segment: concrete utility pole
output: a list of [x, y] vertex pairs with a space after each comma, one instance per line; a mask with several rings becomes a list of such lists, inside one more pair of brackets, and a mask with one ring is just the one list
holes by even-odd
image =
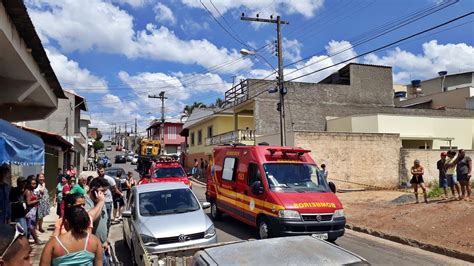
[[161, 154], [164, 155], [165, 149], [164, 136], [165, 132], [164, 134], [165, 113], [165, 109], [164, 102], [167, 97], [164, 96], [165, 92], [163, 90], [158, 96], [154, 95], [148, 95], [148, 98], [153, 98], [160, 99], [162, 103], [161, 110], [161, 115], [162, 115], [161, 119], [160, 130], [160, 134]]
[[278, 62], [278, 77], [277, 81], [279, 90], [279, 98], [280, 102], [279, 106], [280, 122], [280, 134], [281, 146], [286, 146], [286, 135], [285, 114], [285, 110], [284, 97], [287, 92], [286, 88], [284, 86], [283, 60], [282, 49], [281, 24], [289, 24], [289, 22], [281, 20], [279, 15], [275, 21], [271, 15], [269, 19], [264, 19], [257, 17], [253, 18], [249, 17], [245, 17], [243, 13], [241, 19], [241, 20], [259, 22], [272, 23], [277, 25], [277, 40]]

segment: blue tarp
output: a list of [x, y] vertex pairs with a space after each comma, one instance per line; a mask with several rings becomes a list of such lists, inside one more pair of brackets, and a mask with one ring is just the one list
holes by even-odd
[[45, 154], [44, 149], [44, 143], [40, 137], [19, 128], [7, 121], [0, 119], [0, 165], [5, 163], [8, 164], [35, 165], [44, 165], [44, 158]]

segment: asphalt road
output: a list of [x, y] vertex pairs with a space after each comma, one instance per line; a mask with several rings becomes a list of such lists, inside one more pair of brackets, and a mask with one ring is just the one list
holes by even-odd
[[[399, 244], [368, 235], [348, 230], [344, 236], [335, 242], [342, 247], [363, 257], [374, 265], [469, 265], [469, 263], [416, 248]], [[249, 239], [256, 238], [256, 233], [255, 229], [225, 215], [222, 220], [215, 222], [218, 236], [219, 242], [223, 242]], [[117, 259], [125, 265], [132, 265], [130, 253], [123, 240], [122, 231], [122, 223], [112, 226], [109, 236], [110, 240], [114, 243], [115, 252]], [[193, 182], [193, 190], [197, 196], [201, 201], [205, 201], [205, 187]], [[128, 162], [125, 164], [117, 164], [112, 167], [121, 167], [128, 171], [134, 171], [135, 167]], [[114, 151], [107, 154], [111, 159], [117, 152]], [[205, 212], [209, 213], [209, 209]]]

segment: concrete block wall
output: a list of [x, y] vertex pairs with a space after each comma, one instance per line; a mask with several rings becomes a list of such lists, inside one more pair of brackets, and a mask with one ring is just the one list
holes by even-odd
[[[425, 171], [424, 178], [425, 183], [431, 183], [435, 181], [438, 181], [439, 175], [437, 168], [437, 162], [440, 158], [440, 153], [447, 150], [433, 150], [411, 149], [401, 149], [400, 154], [400, 176], [401, 180], [408, 182], [411, 178], [411, 173], [410, 175], [411, 168], [415, 159], [419, 160]], [[466, 155], [474, 159], [474, 150], [466, 150]]]
[[401, 142], [398, 134], [375, 134], [312, 132], [296, 131], [294, 134], [295, 138], [294, 142], [295, 146], [312, 150], [311, 155], [318, 165], [326, 164], [329, 172], [329, 179], [335, 183], [338, 188], [364, 188], [362, 184], [390, 188], [397, 188], [399, 185], [399, 166]]

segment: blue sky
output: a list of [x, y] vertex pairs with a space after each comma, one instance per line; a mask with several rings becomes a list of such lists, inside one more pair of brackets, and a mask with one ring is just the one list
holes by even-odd
[[[108, 133], [113, 123], [132, 125], [134, 118], [138, 119], [141, 132], [154, 117], [159, 117], [160, 103], [155, 99], [148, 99], [147, 95], [167, 91], [167, 118], [178, 119], [184, 105], [197, 101], [212, 103], [232, 86], [233, 77], [237, 80], [248, 78], [274, 78], [273, 71], [261, 57], [276, 67], [277, 61], [272, 44], [276, 37], [275, 25], [240, 21], [242, 11], [249, 16], [258, 15], [263, 18], [280, 15], [291, 24], [283, 26], [284, 64], [300, 61], [285, 68], [286, 78], [292, 78], [329, 66], [474, 10], [474, 1], [470, 0], [292, 0], [201, 0], [171, 0], [167, 1], [139, 0], [26, 0], [29, 13], [47, 51], [53, 67], [63, 87], [86, 97], [93, 124]], [[354, 60], [358, 62], [393, 66], [394, 83], [407, 83], [412, 79], [424, 79], [434, 77], [439, 70], [447, 70], [451, 73], [474, 70], [474, 15], [463, 19], [385, 50]], [[295, 81], [316, 82], [344, 65], [339, 65]], [[388, 29], [390, 27], [398, 28], [372, 40], [359, 44], [363, 38], [376, 37], [376, 29]], [[239, 52], [241, 48], [258, 49], [258, 56], [242, 57]], [[439, 10], [423, 18], [420, 13]], [[402, 25], [409, 18], [417, 21]]]

